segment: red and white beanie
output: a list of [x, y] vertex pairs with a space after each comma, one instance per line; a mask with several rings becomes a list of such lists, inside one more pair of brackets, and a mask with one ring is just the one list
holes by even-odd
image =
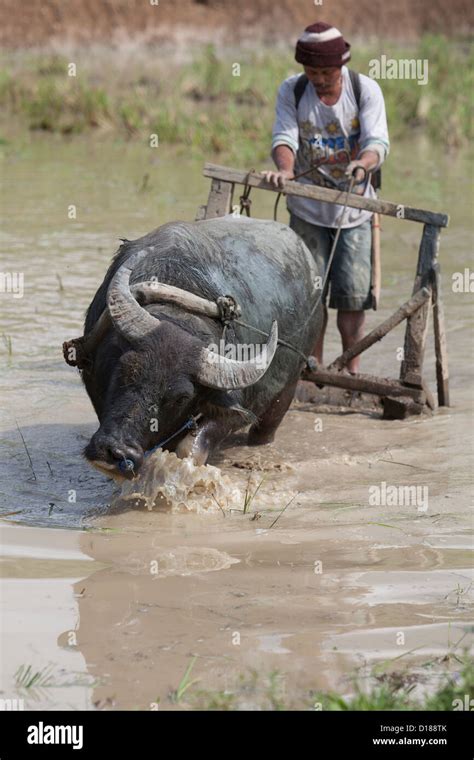
[[336, 28], [323, 22], [318, 22], [307, 27], [298, 40], [296, 47], [295, 59], [298, 63], [312, 67], [324, 67], [341, 66], [347, 63], [350, 59], [350, 44], [345, 41], [340, 31]]

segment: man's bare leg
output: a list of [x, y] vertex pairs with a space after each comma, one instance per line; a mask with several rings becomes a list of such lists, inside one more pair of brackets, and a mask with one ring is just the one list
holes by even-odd
[[[349, 348], [362, 339], [364, 335], [365, 315], [365, 311], [349, 311], [339, 310], [337, 316], [337, 324], [342, 340], [343, 351]], [[360, 364], [360, 356], [357, 356], [348, 362], [347, 369], [351, 372], [358, 372]]]
[[318, 364], [323, 365], [323, 349], [325, 333], [327, 325], [328, 319], [328, 311], [326, 306], [323, 306], [323, 317], [321, 329], [320, 333], [316, 342], [313, 348], [313, 355], [316, 357]]

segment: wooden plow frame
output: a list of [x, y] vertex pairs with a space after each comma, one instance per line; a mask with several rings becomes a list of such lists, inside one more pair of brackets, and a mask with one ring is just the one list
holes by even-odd
[[[346, 206], [367, 210], [400, 219], [419, 222], [424, 225], [419, 250], [417, 266], [412, 296], [393, 314], [369, 333], [359, 342], [336, 358], [329, 366], [303, 370], [302, 379], [311, 381], [320, 386], [327, 385], [377, 395], [381, 398], [385, 419], [402, 419], [411, 414], [419, 414], [425, 409], [434, 409], [436, 403], [422, 375], [429, 320], [430, 305], [433, 305], [433, 316], [438, 406], [449, 406], [449, 377], [440, 270], [438, 259], [440, 230], [448, 225], [449, 216], [379, 199], [367, 199], [354, 194], [349, 196]], [[364, 374], [344, 375], [341, 371], [350, 359], [362, 353], [405, 319], [407, 320], [404, 344], [404, 355], [398, 380]], [[212, 180], [207, 205], [199, 207], [196, 220], [213, 218], [231, 213], [235, 184], [280, 193], [256, 171], [247, 172], [206, 162], [202, 175]], [[283, 191], [285, 195], [293, 195], [341, 205], [345, 204], [346, 192], [287, 180]]]

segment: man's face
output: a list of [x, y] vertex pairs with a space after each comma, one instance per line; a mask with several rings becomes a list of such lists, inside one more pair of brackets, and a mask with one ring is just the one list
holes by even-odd
[[314, 67], [304, 66], [305, 73], [309, 80], [315, 87], [318, 94], [324, 95], [334, 90], [340, 79], [341, 75], [341, 67]]

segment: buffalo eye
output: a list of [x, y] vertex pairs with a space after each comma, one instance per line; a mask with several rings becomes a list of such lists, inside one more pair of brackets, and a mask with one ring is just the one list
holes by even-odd
[[171, 399], [171, 403], [176, 406], [182, 407], [184, 406], [190, 401], [192, 396], [189, 394], [181, 394]]
[[173, 408], [181, 409], [191, 402], [195, 395], [195, 390], [192, 383], [181, 379], [181, 381], [169, 385], [163, 401], [165, 406]]

